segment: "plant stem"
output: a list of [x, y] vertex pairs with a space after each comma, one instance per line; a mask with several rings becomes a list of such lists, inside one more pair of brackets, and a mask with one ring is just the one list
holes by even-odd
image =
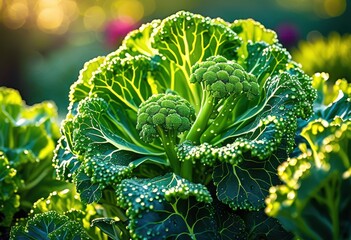
[[19, 190], [22, 191], [26, 191], [31, 189], [41, 182], [47, 175], [52, 170], [49, 168], [47, 168], [43, 170], [40, 174], [40, 175], [35, 178], [36, 179], [27, 184]]
[[176, 135], [171, 131], [167, 133], [166, 133], [159, 127], [157, 127], [158, 133], [159, 133], [167, 156], [170, 163], [171, 168], [173, 169], [174, 173], [180, 175], [180, 165], [175, 148], [176, 150]]
[[326, 188], [326, 194], [328, 209], [329, 207], [332, 223], [333, 235], [333, 239], [335, 240], [339, 239], [339, 229], [339, 216], [340, 196], [340, 184], [341, 184], [338, 177], [334, 175], [331, 179], [330, 181], [331, 181]]
[[214, 108], [213, 97], [208, 93], [206, 93], [202, 101], [201, 107], [199, 113], [198, 113], [194, 123], [188, 133], [186, 137], [186, 140], [190, 140], [193, 144], [199, 144], [200, 142], [200, 138], [202, 134], [205, 130], [211, 116]]
[[183, 160], [185, 161], [181, 163], [181, 171], [180, 176], [190, 181], [192, 181], [193, 164], [191, 160]]

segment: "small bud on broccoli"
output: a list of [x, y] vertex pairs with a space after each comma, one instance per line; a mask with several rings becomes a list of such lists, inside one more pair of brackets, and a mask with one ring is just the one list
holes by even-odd
[[206, 90], [210, 91], [215, 99], [222, 99], [227, 97], [233, 94], [239, 94], [244, 93], [250, 100], [259, 94], [259, 86], [254, 75], [246, 72], [242, 66], [237, 63], [228, 60], [222, 56], [212, 56], [205, 61], [195, 64], [192, 69], [193, 73], [190, 78], [190, 82], [195, 83], [199, 83], [204, 85]]
[[[187, 139], [194, 143], [199, 143], [200, 136], [208, 127], [208, 122], [225, 122], [225, 119], [220, 119], [222, 114], [218, 113], [220, 108], [222, 112], [227, 112], [223, 115], [226, 117], [233, 107], [234, 100], [244, 97], [250, 101], [256, 99], [260, 93], [260, 87], [255, 76], [245, 71], [243, 67], [236, 62], [228, 60], [224, 57], [219, 55], [208, 57], [205, 61], [196, 63], [192, 69], [192, 73], [190, 77], [190, 82], [196, 84], [200, 84], [203, 91], [203, 99], [201, 107], [194, 124], [188, 134]], [[206, 136], [212, 138], [217, 132], [221, 131], [221, 126], [217, 127]], [[217, 117], [217, 121], [213, 120]]]
[[137, 124], [136, 128], [139, 132], [141, 139], [148, 143], [152, 143], [155, 139], [160, 138], [163, 144], [171, 166], [175, 172], [179, 172], [179, 164], [175, 150], [176, 145], [178, 142], [177, 136], [182, 133], [190, 129], [194, 119], [195, 111], [188, 101], [177, 95], [173, 94], [158, 94], [152, 96], [140, 105], [137, 117]]
[[193, 120], [194, 114], [194, 108], [184, 99], [177, 95], [167, 94], [157, 94], [159, 95], [154, 95], [141, 104], [138, 112], [137, 123], [136, 129], [140, 131], [140, 137], [146, 142], [152, 142], [153, 140], [161, 135], [160, 130], [165, 134], [172, 132], [176, 135], [190, 129]]

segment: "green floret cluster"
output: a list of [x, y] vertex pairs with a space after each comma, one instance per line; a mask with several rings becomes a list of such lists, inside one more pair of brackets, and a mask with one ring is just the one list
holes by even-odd
[[140, 137], [146, 142], [152, 142], [156, 138], [161, 137], [165, 134], [174, 134], [176, 135], [190, 129], [195, 112], [193, 107], [191, 106], [189, 102], [179, 96], [170, 94], [158, 94], [151, 97], [141, 105], [138, 114], [137, 120], [137, 124], [136, 128], [140, 131]]
[[140, 105], [137, 116], [137, 124], [136, 129], [139, 130], [139, 134], [142, 140], [148, 143], [150, 143], [156, 139], [160, 138], [164, 147], [170, 165], [176, 173], [180, 173], [180, 166], [175, 149], [176, 146], [179, 142], [178, 135], [190, 129], [195, 115], [195, 110], [187, 100], [177, 95], [167, 93], [165, 94], [158, 94], [152, 96]]
[[232, 61], [228, 61], [225, 57], [217, 55], [219, 56], [212, 56], [206, 59], [206, 61], [195, 64], [192, 69], [193, 73], [191, 76], [190, 81], [192, 83], [198, 83], [206, 85], [206, 90], [211, 92], [212, 96], [217, 99], [222, 99], [229, 96], [233, 94], [239, 94], [244, 92], [250, 100], [259, 94], [259, 86], [254, 75], [246, 72], [242, 66], [237, 63]]

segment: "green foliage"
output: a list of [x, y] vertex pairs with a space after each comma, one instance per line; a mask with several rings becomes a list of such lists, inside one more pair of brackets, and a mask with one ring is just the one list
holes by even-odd
[[[155, 20], [130, 33], [125, 39], [119, 49], [105, 57], [100, 57], [85, 64], [77, 82], [71, 87], [69, 112], [61, 127], [63, 135], [56, 148], [54, 161], [59, 178], [75, 182], [82, 201], [87, 203], [100, 202], [110, 214], [105, 220], [101, 219], [93, 222], [114, 239], [122, 238], [151, 239], [156, 237], [174, 239], [226, 239], [233, 231], [252, 238], [260, 238], [260, 221], [245, 221], [237, 213], [241, 211], [258, 211], [264, 209], [264, 200], [270, 187], [279, 183], [276, 173], [277, 168], [294, 148], [298, 119], [306, 119], [312, 114], [312, 104], [316, 95], [310, 79], [291, 58], [290, 54], [279, 44], [275, 33], [252, 20], [240, 20], [232, 23], [182, 11], [162, 20]], [[282, 236], [279, 222], [257, 217], [264, 226], [273, 226], [269, 237]], [[227, 221], [219, 216], [227, 216]]]
[[67, 216], [72, 221], [78, 222], [84, 229], [85, 234], [91, 239], [102, 240], [108, 238], [96, 227], [91, 227], [91, 222], [96, 218], [103, 217], [103, 209], [100, 205], [96, 204], [85, 204], [81, 201], [79, 196], [75, 190], [73, 184], [66, 187], [70, 187], [60, 191], [55, 191], [51, 193], [47, 198], [42, 198], [35, 202], [28, 218], [29, 219], [38, 214], [54, 211], [59, 214]]
[[1, 191], [0, 206], [0, 218], [3, 225], [9, 226], [11, 222], [13, 215], [17, 212], [20, 205], [20, 196], [16, 193], [18, 190], [16, 175], [17, 173], [15, 169], [10, 167], [10, 165], [5, 155], [0, 151], [0, 187]]
[[351, 107], [350, 103], [351, 89], [351, 83], [349, 83], [344, 79], [339, 79], [333, 84], [332, 84], [328, 74], [324, 73], [317, 73], [313, 75], [313, 80], [312, 85], [317, 91], [317, 97], [313, 107], [314, 109], [314, 114], [312, 115], [312, 119], [321, 118], [330, 122], [337, 116], [343, 119], [347, 119], [351, 118]]
[[132, 239], [141, 239], [145, 237], [153, 239], [158, 238], [158, 239], [173, 238], [179, 237], [184, 239], [209, 238], [213, 239], [216, 235], [215, 223], [212, 216], [214, 211], [209, 204], [212, 200], [211, 196], [206, 187], [200, 184], [194, 184], [174, 174], [170, 173], [153, 179], [129, 179], [123, 180], [116, 190], [117, 198], [117, 204], [123, 208], [127, 209], [127, 215], [131, 220], [129, 224]]
[[306, 148], [302, 150], [302, 154], [296, 158], [291, 158], [280, 166], [278, 173], [284, 185], [271, 188], [271, 193], [266, 201], [267, 205], [266, 212], [271, 216], [278, 218], [285, 227], [290, 230], [303, 239], [349, 239], [351, 235], [350, 228], [350, 207], [351, 203], [349, 195], [349, 190], [351, 186], [351, 164], [350, 159], [351, 153], [348, 145], [350, 140], [351, 120], [346, 120], [336, 119], [330, 123], [323, 120], [314, 120], [305, 128], [302, 134], [308, 141], [312, 150]]
[[58, 239], [87, 240], [89, 239], [85, 232], [83, 227], [77, 222], [64, 215], [58, 213], [54, 211], [48, 211], [48, 212], [36, 214], [22, 225], [14, 226], [11, 231], [10, 239], [49, 239]]
[[59, 188], [63, 185], [53, 178], [54, 170], [51, 160], [55, 146], [55, 142], [59, 136], [59, 130], [56, 121], [57, 114], [55, 106], [50, 102], [45, 102], [31, 106], [26, 106], [18, 92], [12, 89], [1, 87], [0, 90], [0, 192], [0, 227], [2, 227], [2, 232], [6, 233], [16, 218], [29, 212], [34, 202], [42, 196], [46, 196], [55, 188]]
[[350, 227], [350, 209], [351, 203], [349, 192], [351, 185], [351, 154], [349, 145], [351, 137], [350, 133], [351, 127], [351, 105], [349, 95], [351, 89], [345, 80], [339, 81], [332, 88], [340, 90], [331, 95], [332, 104], [324, 105], [327, 98], [326, 86], [328, 85], [326, 75], [316, 74], [314, 78], [314, 85], [318, 91], [318, 96], [314, 106], [315, 112], [310, 121], [304, 125], [301, 134], [305, 142], [301, 143], [299, 154], [285, 162], [278, 168], [278, 175], [284, 184], [270, 188], [270, 194], [266, 201], [266, 213], [280, 220], [284, 227], [303, 239], [350, 239], [351, 235]]
[[320, 36], [314, 39], [300, 42], [298, 48], [292, 51], [293, 59], [302, 64], [302, 68], [309, 74], [313, 74], [317, 72], [325, 72], [329, 73], [330, 77], [330, 82], [329, 86], [332, 86], [336, 80], [344, 78], [344, 79], [351, 80], [351, 61], [350, 57], [351, 47], [351, 35], [349, 34], [342, 35], [342, 36], [337, 33], [332, 33], [326, 37]]

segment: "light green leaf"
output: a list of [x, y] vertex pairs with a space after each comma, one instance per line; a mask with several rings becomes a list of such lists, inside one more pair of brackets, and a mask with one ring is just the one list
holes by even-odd
[[231, 59], [236, 58], [236, 49], [240, 46], [240, 41], [235, 33], [222, 23], [199, 15], [181, 11], [163, 20], [158, 28], [154, 32], [152, 36], [153, 38], [152, 46], [157, 49], [160, 56], [159, 66], [154, 70], [155, 77], [158, 81], [163, 82], [164, 86], [179, 93], [193, 105], [198, 110], [201, 100], [202, 93], [199, 87], [189, 82], [190, 75], [192, 66], [196, 63], [202, 61], [211, 56], [218, 55], [222, 55]]
[[248, 55], [247, 46], [249, 43], [264, 42], [270, 45], [278, 43], [278, 39], [276, 33], [270, 29], [266, 29], [262, 24], [252, 19], [241, 19], [239, 20], [235, 20], [232, 24], [231, 22], [230, 27], [243, 41], [243, 43], [238, 50], [238, 53], [241, 59], [246, 59]]
[[91, 87], [91, 82], [90, 82], [94, 75], [94, 73], [100, 66], [104, 61], [106, 59], [103, 57], [97, 57], [85, 63], [83, 68], [80, 72], [78, 79], [71, 87], [71, 90], [69, 95], [69, 99], [70, 103], [69, 110], [74, 113], [75, 106], [76, 108], [78, 102], [88, 96], [92, 86]]

